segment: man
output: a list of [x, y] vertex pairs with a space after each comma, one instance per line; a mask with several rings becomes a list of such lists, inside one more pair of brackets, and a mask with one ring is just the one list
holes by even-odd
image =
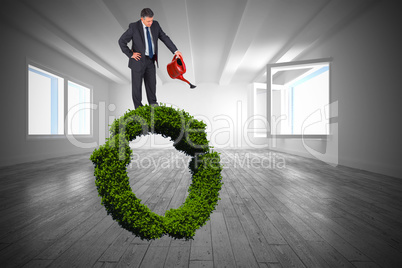
[[[120, 37], [119, 42], [122, 52], [129, 57], [129, 63], [128, 65], [131, 70], [132, 84], [132, 96], [135, 108], [142, 106], [142, 79], [144, 82], [149, 105], [158, 106], [156, 95], [156, 76], [155, 61], [157, 61], [158, 53], [158, 38], [162, 41], [172, 53], [182, 56], [175, 45], [167, 35], [162, 30], [158, 22], [153, 20], [154, 13], [151, 9], [146, 8], [141, 11], [141, 19], [138, 21], [130, 24], [128, 30]], [[127, 44], [131, 41], [132, 43], [132, 47], [130, 50]]]

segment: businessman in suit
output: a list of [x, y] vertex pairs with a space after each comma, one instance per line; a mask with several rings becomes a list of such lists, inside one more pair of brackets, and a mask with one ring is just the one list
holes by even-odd
[[[156, 95], [156, 77], [155, 60], [157, 63], [158, 55], [158, 39], [160, 39], [167, 47], [171, 52], [177, 55], [181, 55], [174, 43], [171, 40], [163, 31], [158, 22], [153, 20], [154, 13], [151, 9], [146, 8], [141, 11], [141, 19], [136, 22], [130, 24], [128, 28], [119, 39], [119, 44], [122, 51], [125, 54], [129, 57], [129, 63], [128, 65], [131, 70], [132, 86], [132, 96], [135, 108], [142, 106], [142, 80], [144, 80], [148, 103], [153, 106], [158, 106]], [[126, 45], [131, 41], [131, 49]]]

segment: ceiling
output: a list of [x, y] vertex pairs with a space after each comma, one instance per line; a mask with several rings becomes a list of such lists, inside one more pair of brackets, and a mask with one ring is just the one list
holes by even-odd
[[[133, 0], [7, 0], [2, 2], [1, 19], [5, 22], [64, 54], [115, 83], [128, 83], [130, 79], [130, 72], [127, 66], [128, 58], [122, 53], [117, 40], [128, 27], [129, 23], [140, 19], [140, 12], [145, 6], [150, 8], [155, 12], [154, 20], [157, 20], [182, 53], [187, 69], [186, 78], [195, 84], [204, 83], [216, 83], [223, 85], [240, 83], [265, 82], [265, 64], [295, 60], [321, 42], [349, 24], [354, 19], [379, 0], [149, 0], [145, 1]], [[172, 53], [160, 41], [159, 48], [159, 68], [157, 73], [159, 84], [172, 81], [166, 70], [166, 66], [172, 59]]]

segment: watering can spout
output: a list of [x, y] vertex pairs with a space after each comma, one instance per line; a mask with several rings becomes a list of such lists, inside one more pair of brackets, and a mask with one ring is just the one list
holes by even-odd
[[180, 56], [176, 56], [176, 54], [173, 58], [172, 62], [167, 65], [167, 70], [170, 77], [174, 79], [178, 79], [183, 81], [189, 84], [190, 88], [195, 88], [196, 86], [192, 84], [183, 77], [183, 75], [186, 71], [185, 63], [184, 62], [182, 57]]
[[196, 86], [192, 84], [187, 80], [182, 76], [184, 75], [180, 75], [176, 77], [176, 78], [185, 82], [189, 84], [190, 88], [192, 88], [192, 89], [196, 87]]

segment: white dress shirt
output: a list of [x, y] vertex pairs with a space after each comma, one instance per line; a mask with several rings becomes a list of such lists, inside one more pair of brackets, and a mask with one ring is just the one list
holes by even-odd
[[[148, 44], [147, 31], [146, 27], [142, 21], [141, 21], [143, 26], [145, 45], [146, 46], [145, 51], [145, 55], [148, 56], [149, 56], [149, 49]], [[150, 36], [151, 36], [152, 49], [154, 54], [155, 54], [154, 44], [152, 36], [151, 28], [149, 27]]]

